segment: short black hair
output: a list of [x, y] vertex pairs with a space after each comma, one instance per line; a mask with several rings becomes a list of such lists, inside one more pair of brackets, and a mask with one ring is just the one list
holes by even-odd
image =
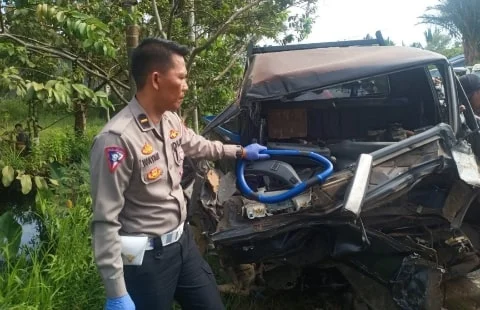
[[160, 38], [146, 38], [133, 50], [131, 61], [131, 73], [136, 85], [137, 89], [142, 89], [145, 85], [147, 76], [154, 70], [159, 70], [166, 72], [171, 68], [172, 64], [171, 57], [173, 53], [184, 57], [189, 54], [189, 49], [185, 46], [173, 41]]
[[16, 123], [14, 127], [15, 128], [19, 127], [23, 127], [21, 123]]

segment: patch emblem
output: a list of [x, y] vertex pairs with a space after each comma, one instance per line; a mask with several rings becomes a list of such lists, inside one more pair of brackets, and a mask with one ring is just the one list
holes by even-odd
[[143, 146], [141, 151], [143, 155], [149, 155], [153, 152], [153, 148], [151, 144], [147, 143], [145, 143], [144, 146]]
[[147, 177], [148, 180], [154, 180], [161, 176], [162, 174], [162, 170], [160, 168], [156, 167], [154, 168], [148, 172]]
[[120, 147], [106, 147], [105, 150], [105, 154], [109, 168], [109, 169], [112, 174], [115, 170], [126, 157], [127, 153], [126, 153], [125, 149], [124, 149]]
[[176, 130], [172, 129], [171, 131], [170, 129], [169, 135], [170, 139], [174, 139], [178, 136], [179, 132]]

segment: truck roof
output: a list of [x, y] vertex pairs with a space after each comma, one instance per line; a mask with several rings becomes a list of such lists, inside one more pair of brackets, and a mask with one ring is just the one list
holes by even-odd
[[347, 47], [308, 48], [301, 48], [268, 52], [264, 51], [250, 55], [249, 62], [245, 73], [243, 89], [244, 98], [251, 100], [260, 100], [280, 98], [289, 95], [355, 80], [440, 62], [449, 63], [443, 55], [429, 51], [416, 48], [395, 46], [349, 46]]

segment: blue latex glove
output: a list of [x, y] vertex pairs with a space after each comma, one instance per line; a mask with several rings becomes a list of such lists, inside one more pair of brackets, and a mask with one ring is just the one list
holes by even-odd
[[249, 160], [261, 160], [270, 158], [270, 154], [260, 154], [261, 151], [267, 150], [267, 148], [266, 147], [256, 143], [246, 146], [244, 149], [245, 154], [244, 159]]
[[115, 298], [107, 298], [107, 300], [105, 306], [105, 310], [135, 310], [135, 306], [129, 294], [123, 296]]

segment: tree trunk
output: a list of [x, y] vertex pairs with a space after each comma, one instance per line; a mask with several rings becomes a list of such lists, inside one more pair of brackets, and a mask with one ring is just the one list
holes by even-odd
[[[127, 24], [126, 29], [126, 43], [128, 59], [128, 64], [130, 69], [131, 63], [131, 58], [133, 51], [138, 45], [139, 41], [139, 36], [140, 28], [135, 22], [132, 24]], [[136, 92], [136, 86], [133, 78], [130, 71], [129, 74], [129, 83], [130, 89], [127, 100], [131, 100]], [[130, 15], [134, 15], [134, 7], [129, 3], [126, 7]]]
[[479, 60], [479, 54], [478, 45], [475, 41], [464, 38], [463, 41], [464, 52], [465, 58], [465, 62], [466, 66], [473, 65], [475, 64], [475, 61]]
[[33, 111], [33, 135], [34, 141], [38, 140], [39, 138], [39, 132], [38, 113], [38, 105], [37, 107], [38, 102], [33, 102], [33, 107], [32, 105]]
[[[195, 13], [194, 0], [190, 0], [190, 12], [188, 18], [188, 24], [190, 29], [189, 38], [190, 43], [194, 46], [196, 45], [195, 24]], [[198, 106], [196, 90], [196, 85], [195, 81], [192, 81], [191, 90], [193, 94], [193, 103], [195, 106], [193, 113], [193, 125], [195, 133], [199, 134], [199, 127], [198, 110]]]
[[76, 136], [79, 137], [83, 136], [86, 130], [87, 110], [87, 106], [84, 102], [80, 101], [76, 101], [74, 104], [74, 131]]
[[30, 134], [31, 136], [33, 125], [33, 101], [29, 101], [27, 102], [28, 106], [28, 113], [26, 126], [28, 134]]

